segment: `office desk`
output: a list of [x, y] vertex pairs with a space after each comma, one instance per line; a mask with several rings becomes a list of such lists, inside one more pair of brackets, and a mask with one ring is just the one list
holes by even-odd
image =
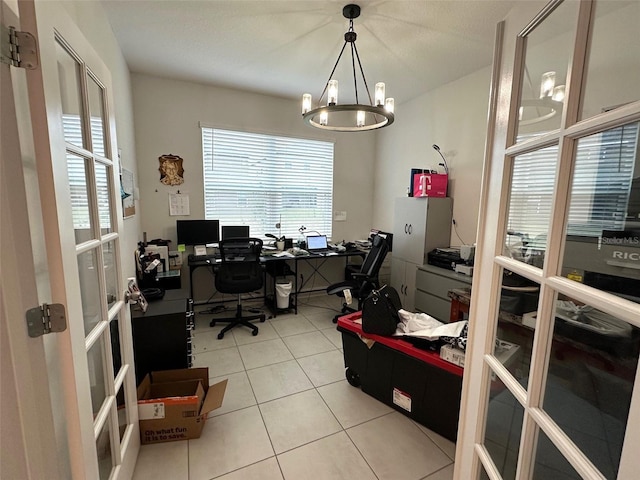
[[[275, 286], [276, 277], [281, 275], [277, 275], [278, 268], [269, 268], [269, 265], [277, 265], [277, 263], [281, 263], [289, 265], [289, 269], [295, 277], [294, 283], [291, 295], [293, 296], [293, 308], [297, 315], [297, 295], [301, 293], [306, 293], [324, 290], [326, 286], [318, 288], [305, 288], [313, 277], [319, 276], [327, 282], [329, 282], [320, 270], [322, 266], [333, 258], [339, 258], [344, 260], [346, 265], [350, 257], [359, 257], [364, 258], [367, 252], [360, 250], [353, 250], [345, 252], [337, 252], [291, 256], [284, 256], [280, 257], [269, 254], [260, 257], [260, 261], [265, 267], [264, 295], [266, 300], [267, 293], [266, 288], [267, 284], [266, 279], [267, 274], [271, 275]], [[221, 260], [219, 256], [211, 255], [205, 260], [193, 261], [190, 257], [188, 261], [190, 286], [190, 298], [194, 298], [193, 291], [193, 272], [199, 268], [203, 267], [207, 267], [215, 273], [215, 267]], [[300, 277], [299, 272], [299, 266], [300, 262], [306, 262], [312, 269], [311, 275], [299, 281]], [[206, 301], [204, 302], [195, 302], [196, 305], [211, 303], [219, 303], [215, 301], [212, 302]]]

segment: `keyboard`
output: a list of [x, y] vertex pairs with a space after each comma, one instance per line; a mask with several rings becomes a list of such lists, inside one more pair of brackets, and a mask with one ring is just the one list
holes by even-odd
[[212, 260], [215, 259], [215, 255], [195, 255], [191, 254], [187, 257], [190, 263], [197, 262], [204, 262], [208, 260]]

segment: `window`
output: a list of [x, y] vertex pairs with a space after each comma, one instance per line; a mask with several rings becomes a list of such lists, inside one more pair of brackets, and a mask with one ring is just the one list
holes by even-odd
[[[633, 177], [640, 175], [638, 171], [634, 173], [638, 152], [638, 122], [579, 139], [573, 179], [567, 231], [567, 235], [592, 236], [599, 237], [603, 230], [624, 230], [626, 223]], [[514, 165], [508, 227], [510, 231], [526, 234], [528, 239], [547, 236], [558, 151], [556, 146], [518, 156]]]
[[[331, 236], [332, 223], [333, 167], [334, 144], [328, 142], [217, 129], [202, 127], [205, 219], [218, 219], [221, 225], [250, 225], [250, 235], [265, 239], [265, 233], [297, 239], [301, 225], [308, 231], [316, 231]], [[275, 227], [278, 222], [282, 225], [280, 231]]]

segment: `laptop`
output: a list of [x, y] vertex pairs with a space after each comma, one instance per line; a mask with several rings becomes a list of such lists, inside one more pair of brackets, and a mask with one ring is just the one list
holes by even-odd
[[316, 235], [312, 236], [306, 236], [307, 246], [307, 251], [310, 253], [324, 253], [332, 250], [328, 247], [327, 236], [325, 235]]

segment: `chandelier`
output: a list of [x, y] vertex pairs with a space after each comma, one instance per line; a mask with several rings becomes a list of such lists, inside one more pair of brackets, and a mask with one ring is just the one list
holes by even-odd
[[545, 121], [553, 117], [562, 110], [565, 93], [565, 85], [555, 85], [556, 81], [556, 72], [550, 71], [542, 74], [540, 84], [540, 89], [539, 98], [533, 99], [522, 99], [519, 111], [519, 117], [520, 125], [529, 125]]
[[[394, 121], [394, 98], [385, 98], [385, 84], [381, 82], [375, 85], [375, 104], [372, 100], [356, 45], [357, 35], [353, 27], [353, 20], [360, 16], [360, 6], [351, 3], [343, 8], [343, 16], [349, 20], [349, 29], [344, 35], [344, 43], [316, 107], [312, 109], [312, 96], [306, 92], [302, 97], [302, 116], [307, 124], [321, 129], [347, 132], [372, 130], [391, 125]], [[351, 57], [351, 64], [355, 94], [355, 104], [338, 104], [338, 80], [332, 78], [348, 44], [350, 45]], [[358, 84], [356, 76], [356, 60], [369, 101], [368, 105], [360, 103], [358, 93]], [[326, 93], [326, 104], [322, 105]]]

